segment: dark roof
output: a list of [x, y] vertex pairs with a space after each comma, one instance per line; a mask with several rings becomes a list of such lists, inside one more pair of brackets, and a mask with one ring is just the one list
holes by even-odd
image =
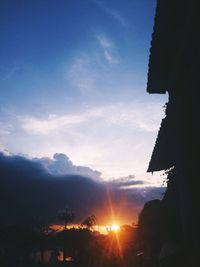
[[149, 63], [147, 90], [150, 93], [164, 93], [169, 92], [169, 100], [166, 117], [162, 122], [149, 165], [148, 170], [150, 172], [167, 169], [176, 164], [179, 160], [182, 153], [183, 149], [190, 151], [189, 145], [185, 148], [184, 142], [190, 137], [190, 144], [187, 140], [188, 145], [191, 144], [195, 138], [191, 138], [195, 135], [197, 137], [200, 132], [197, 128], [199, 127], [199, 113], [200, 81], [199, 77], [200, 59], [200, 16], [199, 1], [195, 0], [158, 0], [157, 5], [154, 28], [151, 45]]
[[[150, 51], [149, 65], [147, 89], [148, 93], [164, 93], [172, 89], [177, 75], [177, 70], [183, 66], [188, 60], [187, 55], [188, 49], [191, 50], [191, 40], [195, 41], [196, 30], [199, 32], [197, 20], [199, 10], [197, 4], [197, 0], [158, 0], [157, 4], [155, 20]], [[196, 29], [195, 29], [194, 25], [196, 25]]]
[[148, 168], [147, 172], [151, 172], [163, 170], [166, 170], [174, 166], [175, 161], [174, 161], [173, 157], [174, 153], [173, 152], [173, 148], [171, 140], [171, 134], [168, 129], [169, 123], [168, 119], [166, 117], [164, 120], [163, 118], [161, 125], [156, 142], [154, 148]]

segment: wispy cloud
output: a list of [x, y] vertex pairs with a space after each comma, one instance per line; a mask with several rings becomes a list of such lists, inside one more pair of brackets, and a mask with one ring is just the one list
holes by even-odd
[[103, 35], [98, 35], [97, 38], [101, 46], [106, 49], [113, 48], [114, 45], [113, 42]]
[[60, 129], [64, 127], [70, 126], [75, 124], [79, 124], [85, 121], [85, 120], [84, 116], [78, 115], [58, 116], [51, 114], [46, 119], [42, 119], [31, 116], [25, 116], [25, 117], [21, 119], [21, 125], [22, 127], [27, 133], [32, 134], [48, 134], [56, 130]]
[[11, 133], [12, 125], [10, 123], [6, 122], [2, 122], [4, 121], [0, 122], [0, 143], [2, 139], [8, 135], [12, 134]]
[[[117, 57], [117, 50], [115, 45], [112, 40], [103, 34], [99, 34], [95, 36], [96, 44], [98, 44], [98, 49], [94, 49], [91, 51], [79, 53], [76, 57], [72, 59], [70, 66], [68, 68], [66, 75], [67, 81], [71, 84], [69, 85], [76, 88], [83, 94], [88, 94], [97, 92], [98, 88], [99, 80], [102, 80], [103, 75], [107, 73], [108, 67], [112, 66], [113, 64], [117, 64], [119, 61]], [[100, 47], [102, 54], [98, 52]]]
[[97, 40], [99, 44], [103, 50], [104, 56], [108, 63], [110, 64], [114, 64], [118, 63], [118, 60], [115, 55], [115, 46], [113, 42], [104, 35], [103, 36], [102, 34], [97, 36]]
[[109, 8], [106, 4], [99, 0], [94, 0], [95, 3], [101, 8], [112, 18], [122, 26], [127, 28], [128, 24], [126, 20], [120, 13], [120, 12], [112, 8]]
[[3, 152], [7, 153], [6, 142], [7, 144], [7, 138], [11, 133], [11, 125], [9, 123], [5, 122], [0, 122], [0, 151], [5, 151]]
[[82, 93], [94, 91], [95, 86], [96, 74], [93, 70], [92, 67], [93, 63], [90, 57], [86, 55], [82, 55], [78, 57], [73, 61], [67, 74], [67, 78], [68, 77], [70, 82], [79, 89]]
[[[91, 109], [83, 112], [61, 116], [55, 115], [50, 115], [45, 119], [38, 118], [31, 116], [27, 116], [21, 119], [21, 126], [24, 130], [30, 134], [48, 134], [54, 131], [69, 127], [74, 125], [78, 125], [88, 122], [92, 122], [92, 120], [100, 121], [112, 125], [124, 126], [136, 129], [147, 132], [157, 132], [158, 128], [161, 118], [159, 111], [159, 104], [158, 107], [150, 105], [146, 107], [140, 103], [118, 103], [114, 105], [109, 105]], [[151, 111], [151, 120], [148, 115]]]
[[126, 27], [128, 25], [126, 20], [124, 18], [118, 11], [111, 9], [106, 8], [106, 10], [108, 13], [109, 14], [115, 19], [123, 26]]

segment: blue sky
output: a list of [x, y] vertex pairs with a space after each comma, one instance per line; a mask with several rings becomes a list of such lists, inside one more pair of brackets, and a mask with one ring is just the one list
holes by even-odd
[[[102, 172], [102, 178], [127, 176], [133, 174], [139, 179], [151, 179], [146, 173], [147, 167], [161, 120], [164, 115], [163, 106], [167, 99], [164, 95], [147, 95], [146, 87], [149, 50], [155, 9], [155, 0], [47, 0], [22, 1], [4, 0], [1, 3], [0, 18], [1, 39], [0, 54], [1, 60], [0, 69], [0, 150], [16, 154], [24, 154], [28, 157], [52, 157], [56, 153], [64, 153], [77, 165], [87, 166]], [[153, 183], [158, 183], [156, 177]]]

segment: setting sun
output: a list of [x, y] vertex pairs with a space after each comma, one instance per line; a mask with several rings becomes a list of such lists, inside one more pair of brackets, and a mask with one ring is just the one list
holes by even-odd
[[111, 226], [111, 231], [119, 231], [120, 230], [120, 226], [118, 224], [114, 224], [112, 225]]

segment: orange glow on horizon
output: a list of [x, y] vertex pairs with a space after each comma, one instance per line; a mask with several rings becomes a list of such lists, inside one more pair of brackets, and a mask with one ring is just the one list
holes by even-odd
[[[111, 223], [113, 224], [101, 225], [95, 225], [92, 230], [92, 231], [96, 231], [101, 233], [102, 234], [108, 234], [110, 232], [119, 232], [120, 230], [120, 225], [117, 223]], [[59, 232], [64, 230], [64, 226], [61, 224], [54, 224], [49, 227], [54, 231]], [[69, 225], [67, 229], [69, 230], [70, 229], [81, 229], [80, 225], [78, 224], [73, 224]]]

